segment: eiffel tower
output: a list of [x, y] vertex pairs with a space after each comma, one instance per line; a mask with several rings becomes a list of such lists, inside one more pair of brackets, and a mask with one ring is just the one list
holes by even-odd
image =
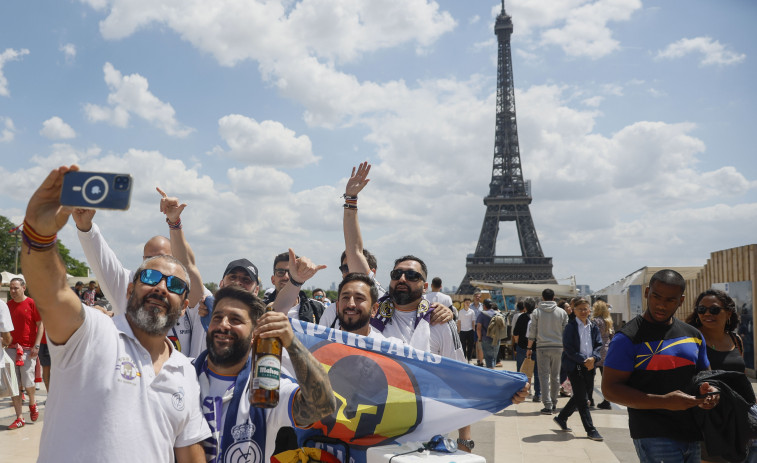
[[[543, 254], [533, 222], [529, 206], [532, 200], [529, 181], [523, 179], [517, 129], [510, 39], [513, 31], [512, 19], [505, 11], [504, 0], [502, 0], [502, 9], [496, 20], [494, 29], [498, 42], [498, 60], [495, 138], [492, 175], [489, 194], [484, 199], [486, 212], [475, 253], [466, 257], [466, 274], [456, 294], [472, 294], [475, 288], [469, 282], [476, 280], [491, 282], [534, 282], [556, 283], [552, 270], [552, 259]], [[504, 221], [514, 221], [517, 226], [521, 256], [496, 256], [495, 250], [499, 224]]]

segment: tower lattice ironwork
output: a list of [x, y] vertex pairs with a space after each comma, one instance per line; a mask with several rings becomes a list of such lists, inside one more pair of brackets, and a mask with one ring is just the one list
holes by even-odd
[[[505, 11], [504, 0], [502, 0], [502, 9], [496, 20], [494, 29], [498, 42], [498, 59], [495, 137], [492, 176], [489, 194], [484, 199], [486, 212], [477, 246], [474, 254], [469, 254], [466, 260], [466, 274], [458, 290], [458, 294], [471, 294], [475, 289], [470, 282], [476, 280], [491, 282], [556, 282], [552, 272], [552, 259], [543, 254], [534, 225], [529, 206], [532, 201], [529, 182], [523, 180], [517, 130], [511, 48], [510, 40], [513, 30], [512, 18]], [[521, 251], [521, 256], [495, 256], [499, 224], [504, 221], [512, 221], [516, 223]]]

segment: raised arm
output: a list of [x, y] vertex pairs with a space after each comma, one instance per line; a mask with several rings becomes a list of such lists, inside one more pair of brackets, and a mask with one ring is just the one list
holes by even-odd
[[187, 205], [181, 202], [175, 197], [168, 197], [165, 192], [158, 187], [156, 187], [157, 192], [161, 195], [160, 206], [160, 211], [165, 214], [170, 232], [171, 251], [173, 256], [186, 266], [190, 279], [190, 292], [188, 296], [189, 307], [195, 307], [203, 297], [203, 284], [201, 275], [195, 261], [195, 256], [183, 232], [181, 221], [181, 213]]
[[52, 171], [32, 196], [27, 207], [22, 237], [24, 242], [20, 254], [23, 271], [30, 293], [34, 299], [50, 340], [57, 344], [65, 343], [83, 322], [84, 316], [81, 302], [74, 292], [69, 288], [66, 277], [66, 269], [54, 243], [57, 232], [65, 225], [71, 212], [70, 208], [63, 208], [60, 204], [59, 199], [62, 186], [63, 176], [66, 172], [79, 170], [77, 165], [69, 167], [61, 167]]
[[357, 204], [357, 196], [368, 183], [370, 181], [367, 177], [371, 167], [367, 162], [363, 162], [357, 168], [353, 167], [351, 175], [345, 188], [345, 203], [343, 219], [343, 226], [346, 254], [346, 262], [350, 273], [358, 273], [369, 274], [371, 270], [363, 253], [363, 243], [358, 219]]
[[91, 209], [74, 208], [72, 215], [78, 231], [77, 233], [88, 264], [100, 285], [104, 295], [112, 305], [114, 315], [119, 315], [125, 313], [127, 300], [126, 296], [128, 285], [131, 281], [132, 272], [125, 268], [105, 240], [96, 224], [92, 223], [96, 211]]
[[[325, 265], [316, 265], [304, 256], [297, 258], [295, 253], [292, 248], [289, 248], [289, 270], [290, 278], [280, 293], [276, 295], [276, 298], [273, 304], [273, 311], [287, 314], [289, 310], [296, 305], [298, 296], [301, 289], [301, 285], [312, 277], [320, 270], [327, 268]], [[299, 286], [292, 282], [300, 283]]]
[[263, 338], [276, 337], [280, 339], [283, 346], [288, 352], [300, 390], [295, 397], [293, 405], [293, 417], [298, 427], [307, 427], [333, 413], [336, 409], [336, 400], [329, 379], [328, 375], [321, 365], [294, 335], [290, 322], [285, 315], [277, 312], [267, 312], [258, 321], [254, 336]]

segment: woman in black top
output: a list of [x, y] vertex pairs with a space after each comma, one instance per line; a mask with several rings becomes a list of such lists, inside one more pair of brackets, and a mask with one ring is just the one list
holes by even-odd
[[[739, 323], [739, 317], [733, 299], [724, 292], [719, 290], [710, 289], [703, 292], [697, 297], [694, 311], [687, 317], [686, 322], [699, 329], [704, 336], [707, 347], [707, 354], [712, 370], [720, 370], [745, 372], [745, 363], [743, 357], [743, 343], [739, 335], [735, 332]], [[706, 453], [706, 448], [702, 445], [702, 462], [724, 462], [727, 460], [717, 457], [709, 457]], [[746, 461], [752, 461], [757, 455], [753, 444]]]

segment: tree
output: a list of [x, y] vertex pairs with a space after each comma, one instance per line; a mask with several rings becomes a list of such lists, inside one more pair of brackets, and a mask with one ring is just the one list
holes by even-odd
[[[19, 261], [18, 266], [16, 270], [16, 246], [21, 244], [21, 239], [14, 234], [8, 232], [17, 226], [4, 216], [0, 215], [0, 270], [6, 270], [15, 273], [22, 273]], [[57, 243], [59, 252], [66, 267], [67, 272], [72, 276], [86, 277], [88, 273], [88, 266], [84, 263], [72, 257], [68, 248], [67, 249], [60, 240]]]
[[[14, 273], [18, 273], [16, 267], [16, 251], [17, 237], [9, 231], [17, 226], [4, 216], [0, 215], [0, 270], [5, 270]], [[19, 235], [18, 240], [20, 246], [20, 237]]]

